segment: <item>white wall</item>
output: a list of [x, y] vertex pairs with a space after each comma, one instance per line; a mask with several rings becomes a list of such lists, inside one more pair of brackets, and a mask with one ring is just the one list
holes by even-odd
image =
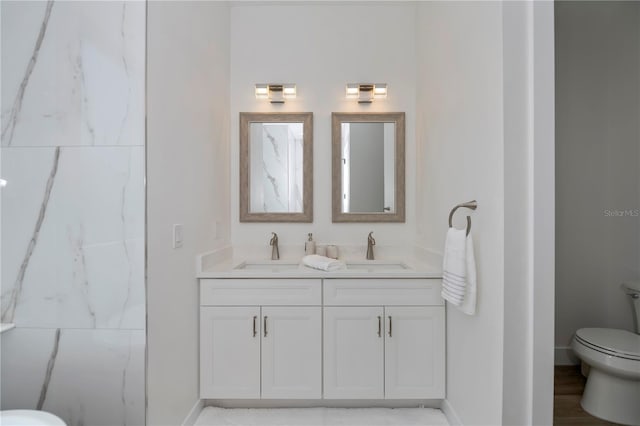
[[[531, 369], [532, 393], [532, 424], [551, 424], [553, 420], [554, 382], [553, 355], [553, 345], [555, 316], [549, 314], [555, 303], [555, 202], [554, 198], [555, 178], [555, 105], [554, 20], [553, 2], [533, 2], [531, 8], [532, 34], [529, 38], [532, 72], [530, 89], [531, 105], [530, 117], [527, 124], [533, 136], [530, 145], [530, 157], [531, 171], [529, 181], [531, 187], [533, 214], [532, 226], [527, 237], [531, 250], [530, 265], [533, 280], [530, 288], [532, 317], [531, 315], [533, 355]], [[513, 320], [505, 314], [505, 325]], [[518, 238], [517, 233], [510, 238]], [[511, 363], [518, 362], [512, 358]], [[506, 345], [513, 343], [506, 341]], [[505, 299], [505, 303], [511, 302]]]
[[511, 2], [503, 5], [504, 134], [505, 212], [505, 248], [503, 395], [503, 424], [551, 424], [553, 420], [553, 316], [548, 314], [554, 305], [554, 108], [553, 2]]
[[[231, 143], [231, 198], [232, 240], [234, 244], [265, 245], [265, 255], [269, 253], [268, 241], [272, 230], [279, 233], [281, 245], [303, 245], [308, 232], [313, 232], [316, 241], [365, 245], [367, 232], [374, 230], [379, 245], [402, 245], [414, 241], [416, 225], [414, 197], [415, 189], [415, 39], [415, 4], [329, 3], [259, 5], [254, 2], [247, 5], [237, 4], [231, 8], [231, 141], [238, 141], [238, 113], [242, 111], [259, 112], [310, 111], [314, 112], [314, 222], [307, 224], [262, 224], [238, 223], [238, 143]], [[380, 112], [384, 111], [406, 111], [406, 160], [407, 219], [405, 224], [331, 224], [331, 112]], [[387, 82], [389, 89], [388, 99], [360, 106], [356, 101], [345, 99], [345, 85], [350, 82]], [[254, 83], [292, 82], [297, 84], [298, 98], [279, 106], [255, 99]]]
[[556, 96], [558, 179], [556, 194], [557, 209], [556, 340], [558, 363], [569, 362], [563, 349], [569, 345], [574, 332], [581, 327], [607, 327], [633, 330], [632, 310], [628, 300], [619, 287], [624, 280], [640, 280], [640, 218], [636, 216], [609, 216], [607, 212], [640, 209], [640, 128], [638, 124], [640, 115], [640, 4], [636, 2], [560, 2], [556, 4], [557, 91]]
[[530, 8], [526, 2], [511, 2], [503, 6], [504, 46], [504, 149], [505, 153], [504, 172], [509, 178], [505, 180], [505, 276], [504, 299], [505, 318], [504, 331], [503, 420], [504, 424], [522, 425], [531, 424], [532, 400], [531, 368], [533, 353], [531, 320], [532, 316], [530, 289], [532, 285], [532, 271], [528, 262], [532, 251], [528, 239], [533, 217], [533, 200], [529, 179], [531, 173], [530, 154], [532, 139], [528, 125], [530, 111], [529, 102], [531, 79], [529, 37], [531, 33]]
[[418, 14], [418, 66], [417, 139], [418, 163], [417, 210], [419, 238], [430, 252], [441, 254], [448, 211], [455, 204], [472, 199], [478, 199], [478, 211], [459, 213], [458, 226], [464, 226], [464, 215], [472, 216], [478, 274], [478, 303], [476, 316], [470, 318], [447, 306], [447, 401], [444, 407], [453, 423], [472, 424], [550, 424], [552, 419], [553, 373], [553, 316], [547, 315], [553, 306], [554, 175], [553, 100], [553, 11], [551, 3], [467, 3], [423, 3]]
[[447, 312], [447, 399], [463, 424], [502, 424], [503, 301], [504, 297], [504, 187], [502, 20], [502, 5], [498, 3], [442, 3], [421, 3], [418, 16], [418, 79], [417, 128], [418, 160], [417, 217], [419, 239], [430, 251], [442, 253], [449, 210], [456, 204], [473, 199], [478, 200], [479, 206], [475, 213], [459, 212], [457, 226], [463, 226], [465, 214], [471, 214], [478, 272], [478, 304], [476, 316], [467, 316], [449, 306]]
[[[148, 266], [148, 373], [147, 382], [148, 410], [147, 425], [179, 425], [198, 399], [198, 288], [195, 276], [196, 254], [219, 247], [229, 240], [229, 66], [229, 8], [222, 3], [210, 2], [148, 2], [148, 89], [147, 96], [148, 134], [147, 138]], [[184, 224], [184, 246], [180, 249], [171, 249], [172, 227], [175, 223]]]

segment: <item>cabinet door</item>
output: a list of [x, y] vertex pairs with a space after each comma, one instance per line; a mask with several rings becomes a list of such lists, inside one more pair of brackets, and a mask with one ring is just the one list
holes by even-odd
[[384, 363], [383, 359], [384, 337], [383, 311], [382, 307], [325, 307], [324, 312], [324, 399], [331, 399], [351, 398], [356, 399], [378, 399], [383, 398], [383, 373]]
[[260, 398], [260, 307], [200, 307], [200, 398]]
[[389, 399], [432, 398], [445, 398], [445, 362], [444, 307], [385, 307], [385, 323], [386, 327], [385, 342], [385, 398]]
[[322, 369], [321, 358], [321, 307], [262, 307], [262, 398], [315, 399], [321, 398], [321, 373]]

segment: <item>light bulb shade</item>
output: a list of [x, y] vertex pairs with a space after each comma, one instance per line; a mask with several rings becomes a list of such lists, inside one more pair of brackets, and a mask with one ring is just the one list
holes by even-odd
[[269, 89], [268, 84], [256, 84], [255, 87], [255, 95], [257, 99], [268, 99], [269, 95]]
[[291, 99], [296, 98], [297, 92], [296, 85], [294, 84], [282, 84], [283, 88], [282, 92], [285, 99]]
[[385, 83], [377, 83], [375, 84], [374, 85], [374, 91], [373, 89], [374, 94], [374, 98], [379, 99], [383, 99], [387, 97], [387, 84]]
[[346, 97], [350, 99], [357, 99], [359, 94], [359, 85], [357, 84], [351, 83], [346, 85]]

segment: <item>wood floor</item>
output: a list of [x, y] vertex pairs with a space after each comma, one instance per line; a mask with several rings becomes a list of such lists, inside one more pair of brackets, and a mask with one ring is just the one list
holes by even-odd
[[586, 380], [581, 374], [579, 366], [556, 366], [554, 372], [554, 425], [582, 425], [586, 426], [595, 425], [617, 425], [592, 416], [584, 411], [580, 405], [580, 401]]

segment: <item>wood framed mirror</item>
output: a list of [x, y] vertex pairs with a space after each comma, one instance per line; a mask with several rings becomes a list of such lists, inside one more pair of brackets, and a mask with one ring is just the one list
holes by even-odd
[[332, 113], [332, 222], [405, 222], [405, 112], [393, 112], [391, 113]]
[[240, 112], [240, 222], [313, 222], [313, 116], [312, 112], [298, 113], [256, 113]]

